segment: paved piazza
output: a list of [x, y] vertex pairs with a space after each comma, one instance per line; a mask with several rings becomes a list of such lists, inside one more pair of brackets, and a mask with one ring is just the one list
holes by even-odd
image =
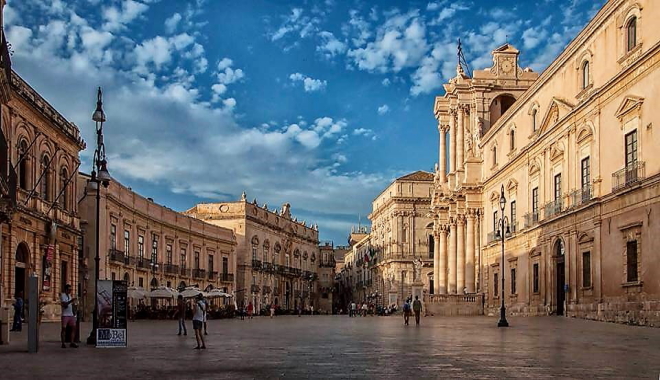
[[511, 318], [512, 328], [498, 329], [494, 318], [481, 317], [459, 318], [424, 318], [420, 327], [402, 325], [402, 319], [397, 317], [349, 318], [345, 316], [256, 318], [250, 321], [230, 320], [211, 321], [206, 351], [194, 351], [194, 335], [176, 337], [176, 321], [135, 322], [130, 325], [129, 349], [96, 349], [82, 346], [76, 350], [59, 348], [56, 324], [46, 324], [42, 330], [41, 351], [33, 355], [17, 351], [17, 345], [0, 347], [0, 369], [3, 379], [51, 379], [55, 377], [107, 379], [141, 379], [310, 378], [314, 379], [341, 378], [443, 378], [610, 378], [622, 379], [639, 378], [657, 379], [660, 372], [660, 329], [630, 326], [557, 317]]

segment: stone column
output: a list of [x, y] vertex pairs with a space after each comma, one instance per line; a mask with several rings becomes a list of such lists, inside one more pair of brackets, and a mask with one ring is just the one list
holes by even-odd
[[457, 125], [456, 138], [456, 170], [462, 170], [464, 165], [464, 130], [465, 110], [463, 105], [458, 107], [457, 119], [458, 121]]
[[475, 214], [475, 240], [474, 240], [476, 255], [476, 261], [478, 277], [477, 279], [478, 283], [477, 290], [479, 292], [483, 291], [483, 271], [482, 254], [481, 250], [480, 239], [482, 231], [481, 224], [481, 211], [476, 209]]
[[449, 157], [449, 172], [451, 173], [456, 170], [456, 114], [456, 110], [452, 109], [449, 113], [449, 132], [450, 136]]
[[466, 238], [467, 242], [466, 253], [466, 260], [465, 267], [466, 277], [465, 284], [466, 282], [467, 293], [475, 293], [475, 264], [474, 260], [475, 254], [475, 218], [473, 210], [468, 210], [467, 219]]
[[457, 227], [456, 220], [452, 219], [450, 222], [449, 243], [448, 260], [449, 269], [448, 274], [448, 294], [456, 294], [457, 290]]
[[458, 215], [456, 228], [457, 232], [457, 260], [456, 264], [457, 270], [456, 269], [457, 277], [457, 294], [464, 294], [465, 282], [465, 261], [466, 263], [465, 254], [465, 222], [464, 215]]
[[434, 294], [440, 294], [440, 275], [439, 277], [440, 271], [440, 244], [439, 235], [436, 231], [433, 236], [434, 240], [433, 265], [433, 288]]
[[446, 142], [446, 127], [440, 124], [438, 128], [440, 136], [440, 150], [439, 159], [440, 181], [442, 183], [444, 183], [448, 180], [446, 175], [447, 171]]
[[447, 226], [441, 226], [439, 233], [439, 264], [437, 276], [438, 280], [437, 281], [438, 287], [439, 285], [438, 292], [440, 294], [447, 294], [447, 230]]

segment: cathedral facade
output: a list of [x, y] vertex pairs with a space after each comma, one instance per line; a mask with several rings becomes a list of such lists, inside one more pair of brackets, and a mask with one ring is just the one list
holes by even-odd
[[445, 85], [446, 94], [435, 99], [434, 111], [440, 136], [438, 167], [435, 174], [432, 207], [435, 240], [434, 293], [442, 295], [482, 294], [486, 313], [497, 313], [503, 297], [509, 313], [523, 315], [565, 315], [590, 319], [652, 325], [660, 322], [660, 285], [657, 281], [659, 240], [652, 236], [660, 230], [654, 218], [660, 211], [660, 162], [651, 151], [660, 145], [660, 135], [653, 130], [659, 115], [653, 107], [660, 95], [660, 30], [650, 22], [660, 15], [660, 6], [649, 0], [610, 0], [541, 75], [519, 66], [519, 51], [508, 43], [493, 51], [493, 67], [468, 73], [459, 65], [456, 76]]

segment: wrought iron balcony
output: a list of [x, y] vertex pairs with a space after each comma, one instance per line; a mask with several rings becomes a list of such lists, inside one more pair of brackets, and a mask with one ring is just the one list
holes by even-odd
[[260, 287], [257, 285], [251, 285], [251, 293], [259, 293], [260, 291]]
[[151, 268], [150, 263], [150, 261], [146, 259], [138, 257], [136, 263], [137, 268], [140, 269], [149, 269]]
[[179, 275], [185, 277], [191, 277], [191, 273], [190, 269], [189, 269], [185, 267], [181, 267], [179, 270]]
[[233, 282], [234, 280], [234, 274], [230, 273], [220, 273], [219, 276], [220, 281], [223, 282]]
[[112, 263], [113, 262], [124, 264], [124, 252], [111, 248], [109, 251], [109, 259]]
[[192, 274], [193, 277], [198, 279], [202, 279], [205, 278], [206, 274], [206, 271], [203, 269], [193, 269]]
[[164, 272], [167, 274], [175, 274], [179, 273], [179, 269], [177, 265], [167, 264], [165, 264], [164, 267]]
[[638, 161], [612, 174], [612, 192], [617, 191], [633, 185], [645, 179], [645, 162], [641, 161]]
[[591, 184], [580, 189], [574, 190], [576, 191], [571, 192], [570, 196], [571, 200], [571, 207], [578, 207], [591, 201], [593, 194], [593, 190]]
[[265, 262], [262, 262], [262, 268], [264, 272], [268, 272], [269, 273], [273, 272], [274, 268], [272, 263], [267, 262], [263, 261]]
[[269, 286], [263, 286], [262, 291], [263, 294], [270, 294], [271, 292], [271, 287]]
[[262, 262], [259, 260], [253, 259], [252, 262], [252, 268], [255, 270], [260, 270], [262, 267]]
[[208, 274], [208, 279], [213, 281], [217, 279], [218, 275], [218, 272], [216, 271], [209, 271]]
[[546, 219], [561, 213], [563, 210], [563, 203], [562, 198], [560, 198], [548, 203], [544, 206], [544, 216]]

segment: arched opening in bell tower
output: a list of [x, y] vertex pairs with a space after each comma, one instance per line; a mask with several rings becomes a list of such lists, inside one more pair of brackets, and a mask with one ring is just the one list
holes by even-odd
[[512, 95], [508, 94], [503, 94], [498, 96], [492, 101], [489, 109], [490, 111], [490, 126], [494, 125], [499, 118], [513, 105], [516, 100]]

